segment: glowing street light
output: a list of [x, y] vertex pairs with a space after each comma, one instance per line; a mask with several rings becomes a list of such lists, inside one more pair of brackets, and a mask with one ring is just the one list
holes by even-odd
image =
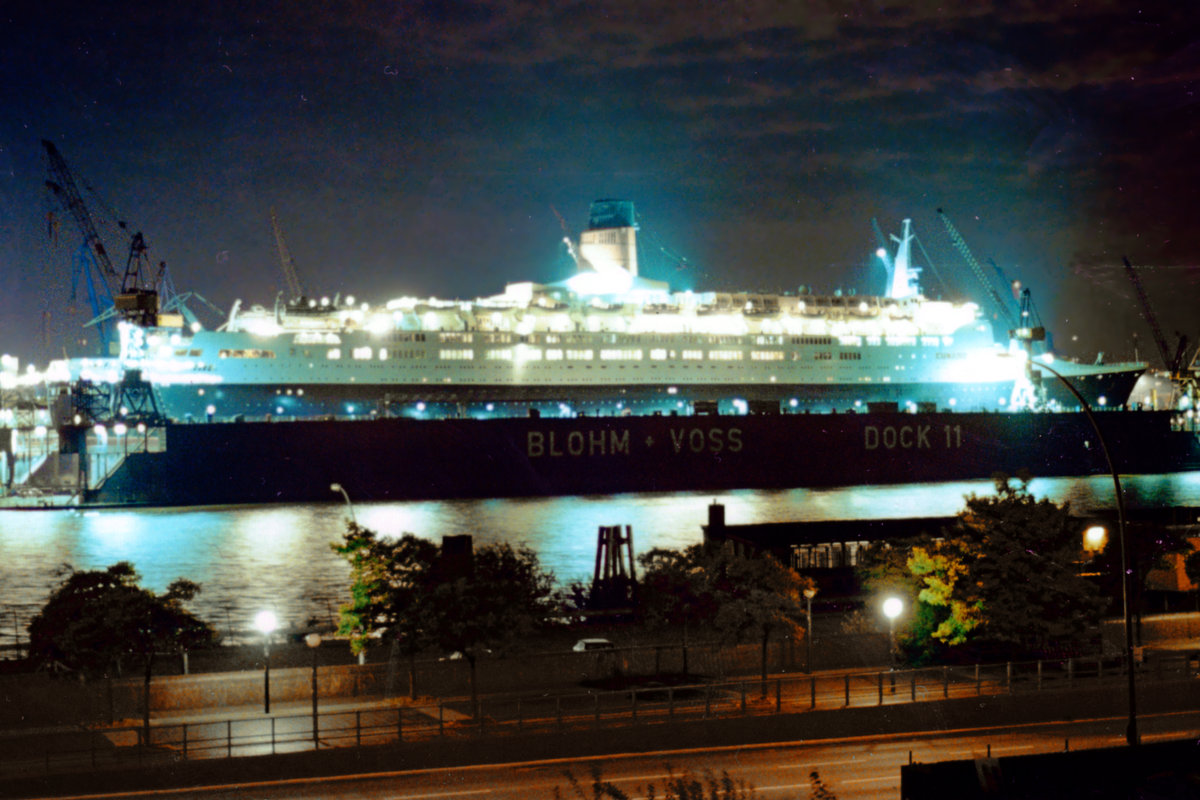
[[356, 520], [352, 503], [346, 491], [341, 484], [335, 482], [330, 485], [330, 490], [333, 492], [340, 492], [344, 498], [348, 509], [351, 523], [356, 525]]
[[255, 618], [255, 627], [264, 635], [264, 713], [270, 713], [270, 691], [269, 686], [270, 664], [270, 652], [269, 647], [271, 634], [277, 627], [277, 617], [271, 610], [259, 611]]
[[1107, 531], [1105, 527], [1098, 525], [1094, 525], [1087, 528], [1084, 533], [1084, 549], [1090, 552], [1098, 552], [1104, 549], [1107, 539]]
[[811, 603], [812, 599], [816, 596], [817, 590], [815, 586], [811, 586], [803, 590], [803, 595], [806, 601], [806, 643], [807, 647], [805, 667], [806, 665], [806, 672], [811, 674], [812, 670], [812, 645], [813, 633]]
[[903, 601], [895, 596], [886, 598], [882, 605], [882, 610], [889, 622], [889, 650], [892, 670], [891, 679], [891, 691], [895, 692], [895, 680], [894, 671], [897, 663], [896, 654], [895, 627], [895, 620], [903, 612]]

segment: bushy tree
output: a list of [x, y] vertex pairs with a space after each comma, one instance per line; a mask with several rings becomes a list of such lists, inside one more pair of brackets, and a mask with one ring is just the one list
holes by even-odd
[[915, 601], [907, 633], [900, 638], [911, 659], [923, 661], [947, 648], [968, 645], [1004, 650], [1009, 656], [1038, 652], [1057, 644], [1074, 642], [1095, 629], [1103, 606], [1095, 586], [1080, 574], [1081, 541], [1067, 504], [1059, 505], [1030, 495], [1027, 475], [1014, 480], [1002, 475], [995, 477], [996, 494], [985, 496], [970, 495], [954, 523], [937, 540], [930, 537], [899, 543], [874, 561], [863, 576], [879, 584], [889, 582]]
[[688, 673], [688, 629], [691, 624], [713, 619], [716, 614], [715, 598], [708, 589], [703, 567], [690, 551], [656, 548], [637, 557], [642, 572], [639, 584], [639, 611], [644, 623], [650, 627], [659, 629], [669, 626], [679, 626], [682, 632], [683, 672]]
[[409, 662], [409, 694], [415, 697], [415, 656], [428, 645], [417, 610], [427, 577], [439, 557], [436, 544], [407, 533], [395, 540], [383, 540], [374, 532], [349, 520], [342, 542], [333, 543], [331, 547], [351, 565], [350, 602], [340, 607], [338, 633], [349, 638], [351, 651], [356, 654], [362, 653], [373, 636], [385, 638], [393, 648], [404, 652]]
[[740, 555], [728, 544], [699, 544], [678, 552], [653, 551], [642, 558], [643, 572], [641, 587], [644, 604], [651, 618], [677, 621], [704, 620], [712, 624], [723, 640], [736, 642], [755, 641], [761, 644], [762, 692], [766, 692], [768, 642], [772, 634], [781, 631], [794, 634], [803, 629], [798, 621], [803, 614], [802, 592], [811, 583], [767, 553], [751, 556]]
[[73, 670], [86, 678], [120, 676], [127, 661], [140, 662], [144, 671], [143, 727], [149, 728], [149, 689], [155, 656], [159, 653], [198, 649], [209, 645], [216, 639], [212, 629], [183, 606], [200, 591], [199, 585], [185, 579], [175, 580], [161, 596], [139, 586], [139, 576], [131, 563], [122, 561], [103, 570], [81, 571], [67, 568], [67, 575], [29, 625], [29, 650], [31, 659], [44, 668]]
[[557, 608], [553, 600], [554, 575], [542, 568], [535, 553], [524, 545], [515, 547], [507, 543], [495, 543], [478, 548], [463, 573], [435, 570], [426, 583], [419, 612], [420, 624], [430, 640], [443, 651], [461, 653], [469, 665], [472, 705], [476, 699], [476, 659], [481, 650], [506, 643], [547, 622]]
[[[351, 601], [340, 609], [340, 632], [351, 637], [352, 648], [357, 652], [373, 634], [385, 636], [409, 653], [411, 665], [417, 652], [433, 646], [446, 653], [459, 653], [469, 663], [472, 700], [476, 697], [476, 662], [479, 651], [505, 643], [546, 622], [555, 613], [554, 576], [540, 566], [536, 554], [526, 547], [501, 543], [478, 547], [468, 559], [447, 558], [438, 546], [407, 533], [395, 541], [382, 540], [377, 534], [350, 521], [342, 541], [331, 547], [351, 564]], [[410, 694], [415, 692], [410, 669]]]

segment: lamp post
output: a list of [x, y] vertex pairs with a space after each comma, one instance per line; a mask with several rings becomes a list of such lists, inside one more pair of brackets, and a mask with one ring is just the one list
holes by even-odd
[[883, 601], [882, 609], [889, 623], [890, 684], [891, 690], [894, 694], [895, 688], [896, 649], [895, 634], [895, 620], [903, 611], [903, 601], [896, 597], [889, 597]]
[[259, 611], [255, 618], [255, 627], [264, 634], [264, 713], [270, 713], [270, 653], [269, 646], [271, 633], [277, 628], [277, 620], [275, 614], [269, 610]]
[[1041, 362], [1036, 362], [1037, 369], [1042, 369], [1058, 379], [1078, 401], [1096, 435], [1113, 481], [1117, 511], [1117, 521], [1120, 557], [1122, 599], [1125, 637], [1125, 664], [1127, 675], [1127, 698], [1128, 710], [1126, 732], [1127, 745], [1134, 746], [1138, 744], [1136, 713], [1136, 689], [1132, 618], [1132, 611], [1130, 603], [1131, 577], [1127, 557], [1127, 540], [1124, 501], [1119, 477], [1103, 434], [1088, 402], [1069, 380], [1057, 371]]
[[816, 586], [811, 586], [802, 591], [806, 601], [806, 660], [805, 664], [807, 673], [812, 673], [812, 645], [813, 633], [811, 603], [817, 592]]
[[318, 654], [322, 639], [319, 633], [313, 632], [306, 635], [305, 642], [312, 652], [312, 669], [311, 684], [312, 706], [312, 735], [314, 750], [319, 749], [318, 702]]
[[351, 523], [356, 525], [356, 521], [353, 506], [347, 492], [341, 484], [335, 482], [330, 485], [330, 490], [333, 492], [340, 492], [345, 500], [349, 514]]

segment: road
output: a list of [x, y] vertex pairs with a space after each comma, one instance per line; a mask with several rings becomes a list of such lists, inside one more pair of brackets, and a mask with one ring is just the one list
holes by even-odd
[[[700, 774], [708, 769], [719, 776], [723, 771], [756, 787], [758, 796], [767, 800], [810, 797], [810, 775], [815, 771], [839, 800], [894, 800], [900, 796], [900, 767], [909, 761], [930, 762], [992, 756], [1006, 756], [1123, 745], [1124, 716], [1089, 720], [1030, 724], [1006, 728], [982, 728], [932, 734], [913, 734], [682, 751], [666, 750], [657, 753], [371, 774], [315, 779], [248, 783], [153, 793], [181, 798], [254, 798], [258, 800], [323, 800], [327, 798], [365, 798], [396, 800], [446, 800], [480, 797], [534, 800], [553, 798], [556, 786], [564, 797], [575, 797], [565, 774], [574, 774], [590, 792], [591, 770], [598, 767], [603, 778], [635, 798], [645, 798], [652, 782], [661, 798], [669, 766], [677, 774], [686, 769]], [[1200, 737], [1200, 710], [1142, 716], [1138, 721], [1144, 742]], [[149, 796], [146, 792], [104, 795], [115, 800]]]

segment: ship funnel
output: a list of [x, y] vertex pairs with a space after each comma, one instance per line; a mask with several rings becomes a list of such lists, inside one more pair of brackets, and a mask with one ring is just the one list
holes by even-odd
[[599, 200], [592, 203], [588, 228], [580, 237], [579, 254], [581, 259], [602, 275], [627, 280], [638, 275], [636, 240], [637, 227], [632, 201], [616, 200]]

